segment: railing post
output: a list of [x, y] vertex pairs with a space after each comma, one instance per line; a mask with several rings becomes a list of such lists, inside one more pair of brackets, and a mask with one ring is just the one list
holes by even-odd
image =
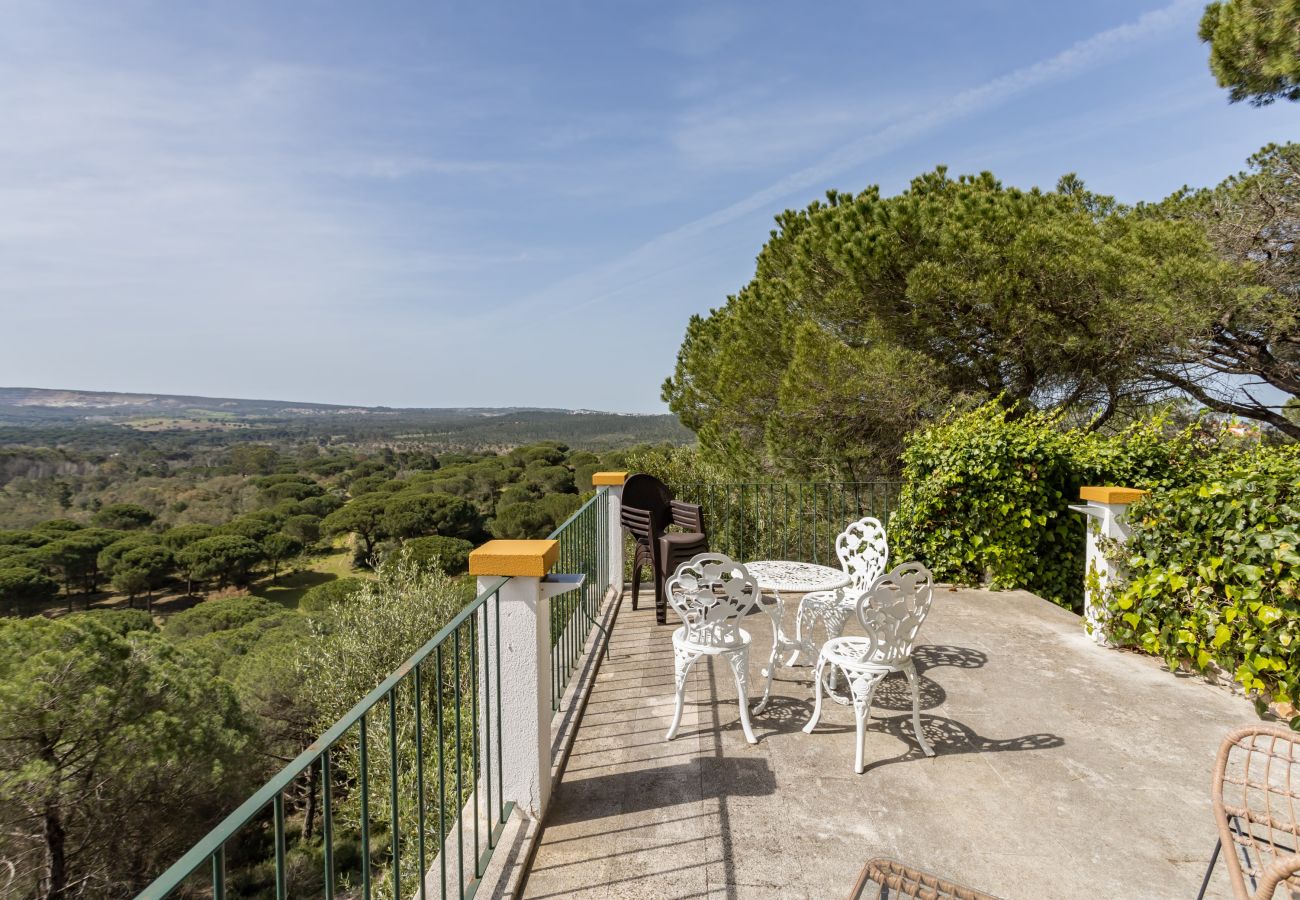
[[615, 589], [614, 600], [621, 598], [624, 584], [624, 560], [623, 556], [624, 544], [620, 517], [623, 486], [628, 476], [628, 472], [600, 472], [593, 475], [592, 484], [597, 488], [606, 487], [606, 501], [607, 553], [605, 557], [607, 566], [605, 582]]
[[[482, 745], [492, 759], [501, 759], [500, 784], [501, 797], [525, 814], [540, 821], [546, 810], [551, 791], [551, 681], [550, 600], [552, 593], [542, 581], [558, 556], [557, 540], [492, 540], [470, 553], [469, 572], [478, 577], [478, 591], [490, 590], [500, 577], [510, 576], [499, 588], [499, 630], [484, 628], [479, 667], [480, 685], [490, 677], [494, 690], [499, 690], [500, 721], [504, 726], [500, 743], [496, 729], [484, 736]], [[499, 657], [501, 670], [494, 672]]]
[[1087, 539], [1084, 578], [1085, 591], [1084, 604], [1085, 627], [1095, 642], [1103, 646], [1111, 646], [1105, 635], [1105, 626], [1109, 614], [1104, 605], [1107, 584], [1118, 575], [1118, 565], [1107, 557], [1105, 544], [1107, 540], [1122, 543], [1126, 541], [1131, 531], [1125, 520], [1128, 506], [1146, 494], [1145, 490], [1108, 486], [1089, 486], [1081, 488], [1080, 499], [1087, 502], [1070, 508], [1087, 516]]

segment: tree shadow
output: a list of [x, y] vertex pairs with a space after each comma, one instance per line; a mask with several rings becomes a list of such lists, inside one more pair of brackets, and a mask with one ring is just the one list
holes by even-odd
[[205, 601], [205, 597], [201, 594], [173, 594], [153, 600], [153, 610], [155, 614], [168, 615], [190, 609]]

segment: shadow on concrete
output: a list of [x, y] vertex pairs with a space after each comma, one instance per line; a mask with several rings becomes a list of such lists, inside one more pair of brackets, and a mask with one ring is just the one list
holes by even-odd
[[[1038, 733], [1009, 738], [993, 738], [981, 735], [957, 720], [937, 715], [922, 715], [922, 726], [926, 738], [938, 756], [950, 755], [1044, 750], [1064, 747], [1065, 741], [1060, 736], [1049, 733]], [[886, 718], [872, 718], [868, 723], [868, 732], [887, 732], [902, 741], [908, 748], [903, 754], [885, 759], [867, 760], [866, 771], [892, 764], [926, 758], [913, 735], [910, 713]], [[851, 742], [847, 752], [852, 752]]]
[[[564, 803], [553, 806], [547, 820], [548, 827], [671, 807], [700, 801], [703, 760], [695, 760], [634, 771], [616, 771], [608, 774], [563, 781]], [[719, 796], [765, 796], [777, 792], [776, 778], [765, 758], [748, 758], [716, 757], [706, 760], [710, 771], [706, 783], [720, 786], [717, 792], [705, 790], [704, 800]]]
[[938, 667], [951, 667], [968, 669], [981, 668], [988, 663], [988, 655], [982, 651], [972, 648], [949, 645], [923, 645], [914, 648], [912, 656], [917, 671], [921, 672]]
[[[911, 690], [905, 676], [900, 673], [894, 673], [884, 678], [877, 686], [873, 696], [872, 708], [893, 711], [905, 711], [910, 713], [912, 706]], [[920, 709], [925, 710], [934, 709], [947, 701], [947, 693], [939, 683], [921, 674], [918, 678], [920, 701]]]

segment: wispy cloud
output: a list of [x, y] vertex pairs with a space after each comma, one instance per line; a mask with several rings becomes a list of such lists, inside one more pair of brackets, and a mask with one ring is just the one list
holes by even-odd
[[899, 117], [868, 134], [845, 144], [815, 161], [732, 203], [673, 228], [613, 261], [566, 279], [519, 302], [524, 306], [556, 304], [571, 312], [606, 300], [626, 289], [628, 284], [661, 269], [665, 259], [681, 252], [696, 238], [797, 194], [827, 188], [834, 177], [893, 152], [941, 128], [1002, 106], [1032, 91], [1088, 71], [1176, 29], [1186, 28], [1201, 9], [1200, 0], [1178, 0], [1131, 21], [1092, 35], [1051, 56], [975, 86], [955, 92], [950, 97]]

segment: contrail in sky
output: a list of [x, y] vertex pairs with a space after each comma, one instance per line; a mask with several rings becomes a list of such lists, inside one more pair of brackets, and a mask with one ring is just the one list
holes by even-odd
[[[738, 201], [672, 229], [608, 263], [566, 278], [491, 315], [512, 315], [520, 309], [554, 301], [570, 300], [564, 311], [577, 310], [603, 301], [650, 274], [637, 277], [643, 265], [661, 259], [666, 249], [679, 248], [683, 242], [747, 216], [793, 194], [824, 188], [834, 176], [894, 151], [921, 136], [953, 122], [1002, 105], [1034, 89], [1097, 67], [1125, 50], [1184, 25], [1199, 13], [1204, 0], [1175, 0], [1164, 7], [1146, 13], [1136, 19], [1083, 39], [1057, 54], [959, 92], [842, 147], [815, 162]], [[664, 267], [655, 264], [651, 271], [660, 273]]]

